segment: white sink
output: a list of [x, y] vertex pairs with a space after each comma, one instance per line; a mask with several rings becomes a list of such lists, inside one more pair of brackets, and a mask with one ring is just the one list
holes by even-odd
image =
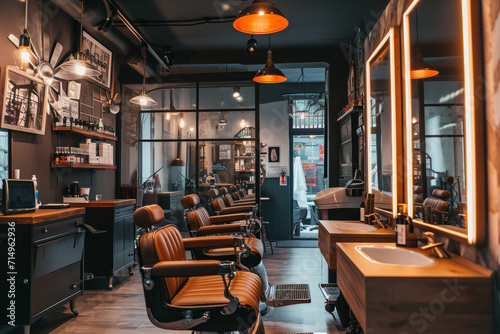
[[377, 229], [376, 227], [360, 223], [333, 223], [333, 224], [336, 228], [344, 230], [357, 231], [376, 231]]
[[355, 246], [355, 249], [371, 262], [382, 264], [405, 266], [432, 266], [437, 264], [437, 261], [427, 256], [417, 252], [402, 248], [391, 246], [363, 245]]

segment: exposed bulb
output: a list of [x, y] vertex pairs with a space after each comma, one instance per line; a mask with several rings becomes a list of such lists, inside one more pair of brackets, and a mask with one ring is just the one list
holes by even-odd
[[233, 92], [233, 96], [235, 99], [241, 96], [240, 92], [237, 90]]
[[184, 128], [185, 124], [184, 120], [182, 117], [179, 122], [179, 126], [180, 128]]
[[166, 119], [167, 121], [170, 120], [170, 113], [166, 113]]
[[241, 103], [243, 100], [243, 98], [240, 94], [239, 96], [235, 98], [237, 102]]
[[15, 62], [16, 66], [21, 70], [26, 70], [29, 68], [30, 64], [30, 54], [29, 46], [21, 46], [14, 52]]
[[147, 106], [148, 101], [146, 97], [147, 96], [141, 96], [141, 98], [139, 100], [139, 105], [143, 106]]
[[242, 119], [240, 123], [241, 128], [245, 128], [246, 127], [246, 123], [245, 119]]
[[190, 132], [193, 132], [194, 130], [195, 129], [191, 127], [190, 130]]
[[305, 119], [305, 112], [302, 112], [300, 115], [301, 120], [302, 119]]

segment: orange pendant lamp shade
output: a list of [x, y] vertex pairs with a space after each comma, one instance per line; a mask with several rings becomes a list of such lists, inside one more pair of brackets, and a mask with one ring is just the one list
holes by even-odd
[[275, 83], [279, 83], [283, 82], [287, 80], [286, 76], [282, 73], [279, 69], [275, 68], [272, 58], [272, 51], [268, 49], [267, 55], [267, 59], [265, 67], [257, 72], [253, 79], [254, 82], [268, 84]]
[[252, 4], [242, 10], [236, 19], [233, 23], [233, 27], [237, 30], [244, 33], [252, 35], [272, 34], [285, 29], [289, 23], [282, 13], [275, 5], [264, 0], [254, 0]]
[[435, 67], [430, 64], [425, 62], [418, 46], [417, 47], [415, 53], [414, 59], [413, 59], [411, 64], [410, 79], [424, 79], [429, 78], [435, 76], [439, 74]]

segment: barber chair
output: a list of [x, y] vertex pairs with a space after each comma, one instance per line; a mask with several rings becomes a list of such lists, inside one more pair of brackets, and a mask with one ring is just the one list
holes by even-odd
[[422, 206], [423, 200], [422, 194], [423, 190], [422, 186], [418, 185], [417, 185], [413, 187], [413, 199], [414, 205], [421, 206]]
[[226, 207], [242, 206], [247, 205], [254, 205], [255, 203], [255, 199], [251, 200], [243, 200], [235, 201], [229, 193], [227, 189], [228, 188], [222, 187], [218, 190], [225, 203]]
[[245, 190], [241, 188], [241, 185], [238, 184], [238, 186], [240, 186], [240, 189], [238, 189], [237, 185], [233, 185], [229, 187], [229, 191], [234, 201], [255, 201], [255, 197], [245, 197], [241, 194], [240, 190]]
[[220, 191], [216, 189], [212, 189], [208, 191], [209, 197], [209, 204], [212, 210], [215, 215], [224, 214], [241, 213], [254, 212], [257, 207], [254, 205], [245, 205], [239, 206], [227, 207], [223, 199], [220, 195]]
[[153, 324], [163, 329], [219, 332], [238, 331], [242, 333], [265, 333], [258, 306], [262, 295], [262, 283], [258, 276], [248, 271], [236, 271], [234, 262], [222, 262], [218, 260], [187, 260], [186, 249], [197, 249], [230, 247], [235, 243], [232, 236], [190, 238], [183, 240], [176, 225], [168, 225], [153, 231], [152, 226], [163, 221], [163, 211], [157, 204], [140, 208], [134, 214], [134, 221], [140, 228], [136, 241], [148, 317]]
[[255, 195], [253, 194], [251, 195], [247, 194], [246, 190], [239, 184], [237, 184], [235, 185], [242, 199], [251, 199], [255, 198]]
[[441, 224], [448, 222], [448, 212], [449, 204], [447, 200], [450, 196], [450, 192], [446, 190], [438, 189], [434, 189], [431, 196], [426, 198], [423, 202], [422, 206], [423, 210], [424, 221], [432, 223]]
[[305, 207], [299, 207], [297, 200], [293, 200], [293, 215], [292, 217], [293, 221], [294, 235], [296, 236], [300, 236], [301, 226], [302, 221], [306, 218], [308, 209]]

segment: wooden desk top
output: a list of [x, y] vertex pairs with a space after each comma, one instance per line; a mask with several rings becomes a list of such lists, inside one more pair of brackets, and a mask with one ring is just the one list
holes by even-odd
[[17, 224], [34, 224], [48, 221], [58, 219], [65, 218], [77, 215], [85, 214], [85, 208], [68, 208], [66, 209], [39, 209], [34, 212], [28, 213], [8, 215], [0, 215], [0, 224], [5, 224], [9, 222], [14, 222]]
[[331, 235], [336, 234], [362, 236], [360, 235], [381, 236], [395, 236], [395, 232], [392, 228], [386, 229], [378, 229], [375, 231], [361, 231], [341, 229], [341, 223], [354, 223], [365, 224], [358, 221], [350, 221], [328, 220], [319, 220], [319, 225], [323, 226], [326, 231]]
[[136, 199], [112, 199], [110, 200], [91, 200], [87, 203], [72, 203], [71, 202], [70, 207], [75, 208], [106, 208], [119, 207], [128, 205], [132, 205], [136, 203]]

